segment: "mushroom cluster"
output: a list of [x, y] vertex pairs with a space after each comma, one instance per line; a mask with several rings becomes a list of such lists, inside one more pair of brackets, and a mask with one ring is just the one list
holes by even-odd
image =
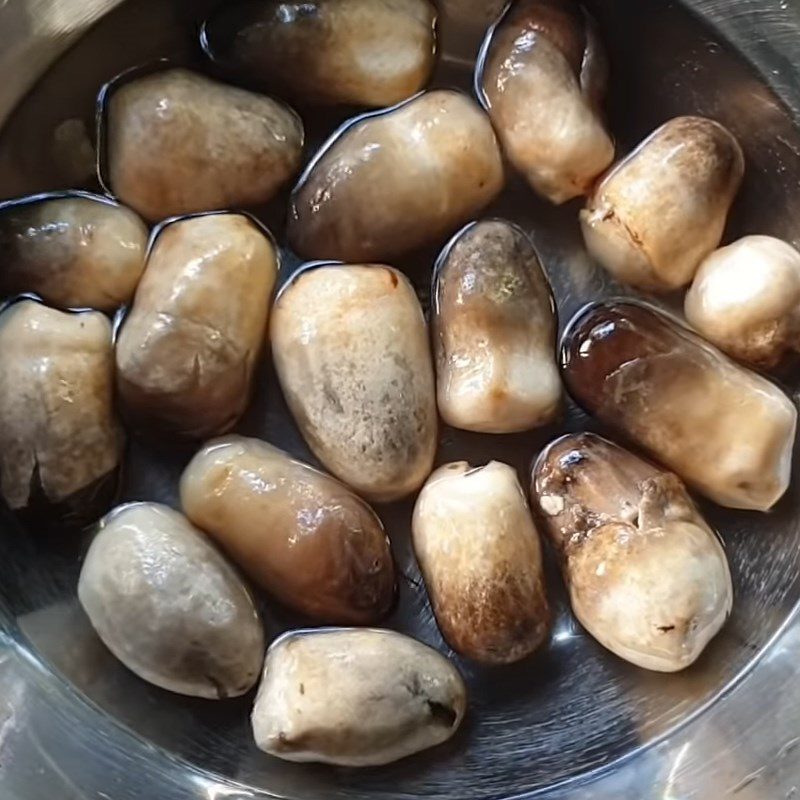
[[[733, 607], [734, 587], [721, 531], [709, 526], [689, 492], [728, 508], [766, 512], [788, 491], [797, 421], [795, 402], [774, 382], [750, 368], [774, 368], [800, 347], [800, 252], [769, 236], [749, 236], [720, 248], [746, 163], [735, 135], [715, 120], [695, 115], [670, 119], [614, 165], [616, 146], [602, 107], [610, 69], [599, 26], [578, 0], [515, 0], [487, 30], [473, 74], [475, 95], [437, 87], [437, 12], [430, 0], [236, 0], [220, 5], [200, 26], [205, 67], [160, 63], [122, 73], [99, 91], [97, 125], [99, 195], [80, 189], [0, 202], [0, 496], [30, 529], [93, 530], [76, 591], [101, 642], [134, 674], [168, 692], [223, 701], [258, 688], [250, 721], [258, 748], [281, 759], [358, 767], [383, 765], [446, 741], [456, 733], [468, 708], [461, 659], [480, 667], [514, 664], [546, 648], [558, 604], [550, 602], [545, 571], [548, 548], [558, 560], [575, 618], [605, 649], [640, 668], [666, 673], [691, 667], [724, 625]], [[616, 280], [656, 295], [685, 288], [685, 324], [650, 301], [602, 299], [576, 313], [559, 342], [553, 267], [537, 253], [537, 235], [489, 210], [513, 172], [554, 205], [585, 197], [579, 219], [588, 252]], [[174, 509], [150, 500], [116, 505], [127, 437], [151, 445], [154, 437], [189, 447]], [[403, 577], [382, 520], [386, 503], [405, 526], [441, 637], [438, 648], [380, 626], [394, 609]], [[252, 435], [252, 399], [261, 384], [282, 397], [308, 450], [300, 457]], [[486, 464], [440, 457], [447, 426], [480, 435]], [[556, 429], [569, 396], [619, 441]], [[304, 155], [305, 132], [320, 107], [348, 117], [315, 152]], [[525, 481], [491, 444], [516, 433], [534, 464]], [[269, 644], [261, 618], [276, 609], [299, 622]], [[430, 292], [403, 272], [409, 252], [429, 264]], [[527, 433], [542, 428], [551, 443], [537, 454]], [[274, 236], [263, 220], [286, 219]]]

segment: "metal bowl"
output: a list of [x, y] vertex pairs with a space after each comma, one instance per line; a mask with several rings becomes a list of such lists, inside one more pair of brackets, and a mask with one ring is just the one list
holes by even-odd
[[[734, 616], [697, 665], [684, 673], [668, 676], [639, 671], [608, 654], [571, 621], [557, 575], [550, 576], [558, 620], [546, 652], [512, 668], [484, 670], [462, 663], [472, 696], [468, 724], [454, 741], [427, 754], [382, 769], [358, 771], [286, 764], [258, 753], [247, 730], [250, 699], [216, 704], [179, 698], [144, 684], [121, 667], [99, 643], [74, 599], [82, 542], [48, 541], [23, 533], [4, 517], [0, 534], [0, 793], [11, 800], [244, 798], [456, 798], [567, 797], [645, 800], [652, 798], [792, 798], [800, 791], [800, 503], [799, 481], [769, 516], [704, 508], [725, 538], [737, 591]], [[698, 112], [717, 118], [737, 133], [747, 154], [748, 173], [726, 237], [763, 232], [800, 242], [800, 0], [595, 0], [589, 3], [601, 23], [613, 62], [610, 121], [623, 151], [671, 115]], [[196, 28], [211, 0], [4, 0], [0, 5], [0, 123], [0, 198], [50, 189], [58, 168], [52, 132], [65, 118], [91, 118], [96, 89], [120, 70], [165, 54], [191, 61], [196, 57]], [[623, 290], [591, 264], [581, 245], [575, 203], [558, 210], [538, 200], [517, 180], [486, 215], [510, 217], [532, 233], [554, 285], [562, 323], [586, 301]], [[466, 86], [477, 45], [499, 3], [491, 0], [442, 0], [444, 40], [436, 82]], [[516, 437], [485, 437], [444, 430], [438, 459], [506, 460], [526, 475], [531, 460], [556, 433], [594, 425], [572, 407], [566, 425]], [[382, 508], [404, 576], [400, 605], [389, 623], [445, 650], [430, 611], [408, 543], [409, 502]], [[136, 441], [129, 453], [125, 497], [175, 502], [176, 477], [191, 451]], [[256, 402], [241, 427], [310, 458], [286, 410], [269, 368], [265, 367]], [[425, 296], [435, 252], [425, 252], [401, 263]], [[299, 623], [288, 614], [267, 606], [270, 635]], [[334, 113], [312, 124], [312, 139], [319, 141], [339, 120]], [[267, 222], [280, 221], [278, 207], [263, 210]], [[297, 261], [285, 252], [284, 279]], [[786, 375], [792, 393], [800, 384]]]

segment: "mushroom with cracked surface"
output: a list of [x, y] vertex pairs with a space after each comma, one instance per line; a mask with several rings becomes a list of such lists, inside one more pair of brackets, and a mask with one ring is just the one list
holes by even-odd
[[635, 150], [608, 172], [595, 188], [580, 216], [584, 238], [590, 254], [618, 280], [642, 289], [658, 292], [672, 291], [690, 283], [702, 260], [719, 246], [730, 208], [741, 183], [744, 171], [744, 158], [740, 145], [730, 132], [717, 122], [701, 117], [681, 117], [669, 121], [654, 132]]
[[266, 343], [269, 308], [278, 270], [278, 251], [270, 236], [245, 215], [218, 212], [171, 221], [158, 232], [131, 309], [121, 328], [116, 349], [119, 395], [131, 418], [144, 425], [198, 438], [229, 431], [243, 413], [251, 397], [254, 369]]
[[562, 364], [568, 390], [585, 409], [627, 436], [709, 498], [726, 507], [767, 511], [779, 500], [789, 486], [797, 417], [796, 406], [775, 384], [740, 366], [678, 322], [639, 303], [621, 300], [591, 305], [578, 314], [565, 333], [562, 348]]
[[508, 158], [535, 190], [553, 202], [562, 203], [588, 192], [595, 180], [611, 163], [614, 157], [614, 143], [605, 127], [600, 107], [606, 88], [608, 68], [605, 52], [594, 22], [583, 7], [573, 0], [519, 0], [511, 4], [486, 35], [476, 73], [476, 89], [491, 117]]
[[106, 511], [116, 492], [118, 471], [123, 455], [124, 435], [114, 409], [114, 364], [111, 323], [100, 311], [62, 312], [27, 298], [10, 304], [0, 315], [0, 490], [10, 510], [35, 518], [79, 528]]
[[434, 275], [434, 308], [432, 322], [437, 378], [438, 408], [445, 422], [457, 428], [485, 433], [513, 433], [550, 423], [559, 411], [562, 392], [555, 352], [556, 318], [552, 292], [532, 242], [518, 226], [502, 220], [488, 220], [470, 224], [451, 241], [438, 260]]
[[421, 492], [415, 507], [412, 526], [413, 543], [438, 624], [446, 640], [460, 654], [486, 664], [506, 664], [521, 660], [536, 650], [546, 638], [551, 619], [545, 586], [539, 537], [516, 473], [510, 466], [496, 462], [474, 469], [464, 462], [445, 465], [435, 471]]
[[257, 746], [263, 751], [288, 761], [316, 762], [355, 767], [381, 766], [442, 743], [455, 735], [465, 713], [467, 688], [455, 666], [432, 648], [395, 631], [362, 629], [324, 629], [290, 632], [273, 643], [267, 653], [262, 679], [252, 715], [252, 726]]
[[680, 479], [594, 434], [572, 434], [555, 441], [541, 454], [532, 472], [531, 500], [540, 508], [548, 536], [558, 552], [574, 613], [591, 635], [612, 652], [640, 667], [662, 672], [678, 671], [692, 664], [729, 617], [733, 599], [732, 580], [722, 543], [694, 505]]
[[207, 532], [254, 581], [286, 605], [318, 621], [340, 624], [366, 624], [376, 622], [389, 611], [395, 596], [394, 566], [389, 543], [379, 518], [366, 503], [333, 478], [293, 458], [264, 441], [236, 436], [230, 436], [209, 443], [199, 451], [184, 471], [180, 488], [182, 506], [190, 521]]
[[193, 527], [183, 515], [165, 506], [153, 503], [133, 503], [115, 509], [101, 522], [81, 568], [77, 595], [99, 637], [114, 655], [133, 672], [150, 683], [176, 693], [210, 699], [222, 699], [246, 694], [258, 679], [264, 648], [262, 624], [252, 598], [240, 577], [202, 532]]
[[685, 298], [684, 310], [688, 322], [708, 340], [735, 358], [758, 367], [770, 368], [776, 366], [788, 352], [800, 350], [800, 252], [782, 240], [767, 236], [748, 236], [716, 251], [703, 261]]

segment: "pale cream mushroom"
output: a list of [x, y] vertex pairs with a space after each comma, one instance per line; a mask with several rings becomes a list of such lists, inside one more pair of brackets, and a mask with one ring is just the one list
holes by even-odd
[[690, 283], [702, 260], [720, 245], [729, 210], [741, 183], [744, 170], [744, 158], [740, 145], [730, 132], [717, 122], [701, 117], [679, 117], [664, 124], [608, 173], [596, 187], [581, 215], [583, 234], [589, 253], [618, 280], [642, 289], [659, 292], [671, 291]]
[[684, 308], [687, 320], [703, 336], [733, 357], [756, 366], [768, 368], [777, 365], [788, 352], [800, 350], [800, 252], [784, 241], [768, 236], [748, 236], [716, 251], [703, 261], [686, 296]]
[[420, 494], [415, 507], [412, 526], [414, 548], [439, 627], [448, 643], [460, 654], [486, 664], [508, 664], [527, 657], [546, 640], [550, 621], [550, 612], [546, 593], [539, 536], [515, 471], [507, 465], [496, 462], [472, 469], [465, 461], [441, 467], [433, 473]]
[[444, 421], [455, 428], [488, 433], [513, 433], [550, 423], [559, 413], [562, 390], [555, 352], [556, 320], [552, 292], [536, 252], [528, 236], [514, 224], [500, 220], [488, 220], [469, 225], [443, 250], [434, 274], [433, 340], [436, 360], [438, 408]]
[[299, 171], [304, 138], [303, 123], [290, 108], [268, 97], [225, 84], [182, 68], [172, 68], [106, 88], [104, 113], [101, 117], [100, 137], [104, 147], [104, 180], [116, 197], [151, 221], [198, 212], [258, 205], [268, 202]]
[[106, 510], [116, 492], [116, 479], [123, 452], [124, 435], [114, 410], [114, 366], [111, 322], [102, 313], [89, 311], [77, 313], [57, 311], [31, 299], [10, 304], [0, 315], [0, 487], [4, 501], [12, 511], [42, 513], [56, 522], [78, 526], [93, 521]]
[[636, 443], [702, 493], [724, 507], [765, 511], [771, 508], [788, 489], [797, 421], [797, 408], [778, 386], [741, 366], [670, 318], [638, 303], [623, 300], [591, 305], [578, 314], [565, 334], [562, 353], [565, 380], [570, 393], [583, 407]]
[[457, 229], [490, 203], [504, 187], [504, 171], [499, 146], [490, 121], [480, 107], [465, 94], [450, 90], [435, 90], [420, 95], [396, 107], [356, 117], [335, 133], [309, 165], [294, 191], [287, 224], [289, 242], [295, 251], [308, 259], [335, 259], [355, 263], [386, 260], [433, 242]]
[[540, 510], [548, 536], [559, 554], [574, 614], [589, 633], [612, 652], [638, 666], [661, 672], [675, 672], [692, 665], [727, 620], [733, 603], [732, 581], [725, 553], [718, 537], [705, 521], [678, 478], [594, 434], [573, 434], [557, 440], [542, 453], [533, 469], [531, 495]]
[[508, 158], [537, 192], [555, 203], [562, 203], [589, 192], [595, 180], [614, 160], [614, 143], [606, 129], [600, 107], [606, 90], [608, 67], [604, 49], [593, 21], [583, 7], [573, 0], [515, 0], [489, 31], [484, 42], [476, 73], [476, 88], [491, 117]]
[[354, 767], [381, 766], [442, 743], [453, 736], [465, 715], [466, 687], [456, 667], [432, 648], [395, 631], [362, 629], [324, 629], [288, 633], [273, 643], [267, 654], [262, 678], [252, 715], [252, 724], [256, 745], [266, 753], [288, 761], [317, 762]]
[[183, 515], [165, 506], [152, 503], [135, 503], [116, 508], [100, 524], [83, 563], [78, 584], [78, 598], [102, 641], [127, 668], [151, 684], [180, 694], [211, 699], [223, 699], [245, 694], [257, 682], [265, 648], [261, 621], [251, 596], [238, 574], [202, 532], [193, 527]]
[[382, 503], [400, 499], [419, 488], [431, 472], [437, 444], [437, 419], [433, 369], [428, 334], [423, 313], [413, 287], [400, 272], [382, 265], [320, 264], [299, 271], [282, 290], [275, 303], [271, 324], [272, 355], [286, 400], [308, 444], [327, 469], [368, 499]]

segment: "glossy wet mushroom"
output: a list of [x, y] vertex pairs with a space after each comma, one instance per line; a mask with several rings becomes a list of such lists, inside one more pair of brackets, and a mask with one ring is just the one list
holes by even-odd
[[693, 503], [678, 477], [649, 463], [613, 443], [593, 434], [570, 434], [551, 444], [541, 455], [533, 468], [531, 496], [540, 513], [546, 531], [559, 556], [574, 613], [590, 634], [611, 651], [638, 666], [661, 672], [675, 672], [691, 665], [727, 620], [733, 603], [732, 579], [722, 544]]
[[326, 468], [365, 497], [378, 503], [401, 499], [419, 488], [431, 472], [437, 444], [437, 418], [433, 370], [427, 326], [416, 293], [407, 278], [391, 267], [376, 264], [356, 265], [314, 264], [298, 271], [279, 293], [272, 313], [271, 334], [274, 361], [287, 403], [307, 443]]
[[703, 261], [685, 298], [684, 309], [687, 320], [703, 336], [733, 357], [758, 367], [770, 368], [775, 366], [791, 351], [800, 351], [800, 252], [784, 241], [768, 236], [747, 236], [730, 245], [719, 249]]
[[476, 92], [490, 114], [508, 159], [525, 177], [535, 190], [553, 202], [560, 203], [589, 192], [595, 179], [612, 163], [615, 145], [605, 127], [601, 107], [608, 76], [606, 55], [595, 24], [581, 4], [572, 0], [515, 0], [488, 31], [476, 69]]
[[102, 90], [98, 137], [101, 143], [101, 177], [114, 195], [148, 220], [157, 222], [169, 217], [235, 207], [249, 207], [266, 203], [299, 171], [304, 138], [303, 122], [289, 107], [269, 97], [225, 84], [183, 68], [167, 68], [148, 74], [127, 73]]
[[116, 351], [119, 395], [130, 418], [140, 425], [199, 439], [228, 431], [236, 422], [250, 401], [254, 371], [266, 344], [269, 309], [278, 270], [278, 252], [270, 234], [252, 219], [239, 213], [215, 213], [173, 220], [157, 231], [132, 308], [121, 326]]
[[149, 233], [145, 225], [134, 212], [105, 198], [82, 192], [65, 192], [38, 195], [0, 203], [0, 292], [7, 297], [22, 293], [34, 293], [52, 305], [64, 309], [90, 308], [109, 312], [131, 301], [143, 270]]
[[191, 521], [212, 536], [247, 575], [284, 604], [317, 621], [338, 624], [367, 624], [379, 621], [389, 610], [395, 598], [394, 566], [388, 540], [378, 517], [367, 504], [335, 479], [295, 459], [272, 445], [255, 439], [231, 436], [212, 441], [199, 451], [187, 467], [181, 479], [181, 505]]
[[766, 511], [778, 501], [789, 485], [797, 419], [796, 406], [777, 385], [742, 367], [683, 326], [656, 310], [631, 301], [614, 300], [588, 306], [572, 320], [562, 342], [562, 362], [567, 389], [584, 408], [637, 444], [703, 494], [725, 507]]
[[718, 247], [724, 231], [729, 211], [740, 186], [744, 171], [744, 157], [739, 143], [727, 129], [715, 121], [701, 117], [679, 117], [664, 124], [603, 177], [589, 198], [580, 218], [584, 237], [589, 253], [619, 281], [643, 289], [658, 292], [671, 291], [690, 283], [702, 260]]
[[436, 44], [435, 30], [436, 10], [428, 0], [407, 0], [399, 3], [393, 0], [242, 0], [221, 4], [204, 23], [201, 39], [204, 51], [215, 64], [248, 80], [304, 104], [334, 105], [339, 104], [373, 107], [390, 106], [413, 95], [426, 85], [434, 68]]
[[454, 665], [433, 649], [400, 633], [386, 630], [354, 629], [324, 629], [287, 633], [270, 646], [252, 716], [253, 732], [258, 749], [284, 760], [302, 762], [317, 762], [353, 767], [381, 766], [450, 740], [460, 726], [466, 707], [466, 686]]
[[433, 285], [434, 305], [432, 323], [437, 379], [438, 411], [448, 425], [467, 430], [490, 433], [509, 433], [523, 431], [551, 422], [559, 412], [562, 390], [556, 359], [556, 317], [552, 291], [530, 238], [517, 226], [502, 220], [487, 220], [467, 225], [444, 250], [436, 265]]
[[110, 319], [98, 312], [62, 312], [25, 298], [8, 306], [0, 314], [0, 451], [0, 487], [4, 501], [12, 511], [24, 513], [38, 529], [42, 523], [78, 527], [99, 517], [110, 505], [116, 492], [118, 469], [123, 455], [124, 435], [114, 410], [114, 371], [112, 333]]
[[443, 465], [433, 473], [421, 491], [415, 507], [412, 526], [413, 545], [439, 627], [448, 643], [461, 655], [486, 664], [508, 664], [522, 659], [534, 652], [546, 639], [550, 623], [550, 611], [545, 588], [540, 541], [528, 504], [514, 469], [505, 464], [494, 462], [475, 468], [464, 462]]
[[153, 503], [134, 503], [117, 508], [102, 521], [86, 555], [78, 583], [78, 597], [100, 639], [122, 663], [141, 678], [157, 686], [180, 694], [211, 699], [223, 699], [244, 694], [258, 681], [264, 650], [262, 623], [250, 593], [235, 570], [202, 532], [193, 527], [183, 515], [165, 506]]
[[497, 140], [488, 117], [472, 99], [457, 90], [428, 91], [392, 108], [360, 116], [347, 123], [329, 139], [305, 171], [293, 192], [287, 227], [289, 241], [294, 250], [307, 259], [335, 259], [353, 263], [383, 262], [444, 237], [472, 218], [499, 194], [504, 184], [503, 164]]

